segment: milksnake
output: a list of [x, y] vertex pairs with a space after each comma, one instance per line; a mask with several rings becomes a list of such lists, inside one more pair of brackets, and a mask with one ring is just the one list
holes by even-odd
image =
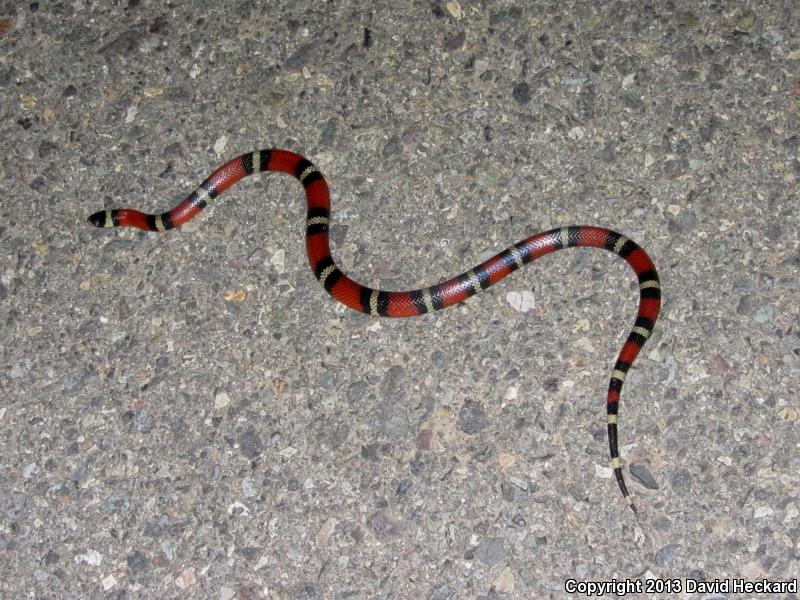
[[569, 247], [596, 247], [616, 253], [628, 263], [638, 278], [640, 298], [635, 322], [619, 354], [610, 379], [607, 396], [607, 427], [612, 469], [626, 503], [636, 514], [637, 510], [627, 489], [620, 462], [617, 437], [619, 398], [626, 374], [653, 330], [661, 305], [659, 279], [653, 262], [642, 248], [621, 234], [596, 226], [565, 226], [536, 234], [513, 245], [462, 274], [430, 287], [408, 291], [385, 291], [367, 287], [351, 279], [341, 271], [332, 258], [329, 246], [330, 194], [326, 181], [318, 169], [303, 156], [286, 150], [266, 149], [241, 155], [218, 168], [185, 199], [167, 213], [147, 214], [131, 209], [107, 209], [92, 214], [87, 220], [96, 227], [134, 227], [148, 231], [164, 231], [180, 226], [196, 216], [215, 198], [240, 179], [256, 172], [271, 171], [287, 173], [297, 178], [305, 189], [307, 200], [306, 247], [310, 266], [319, 281], [333, 298], [352, 309], [363, 313], [388, 317], [411, 317], [452, 306], [491, 286], [522, 266], [552, 252]]

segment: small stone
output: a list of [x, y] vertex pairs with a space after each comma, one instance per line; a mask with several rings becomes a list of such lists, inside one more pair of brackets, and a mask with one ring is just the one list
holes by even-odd
[[748, 32], [752, 26], [754, 22], [754, 14], [749, 11], [744, 11], [737, 20], [735, 26], [735, 31], [739, 32], [744, 33]]
[[31, 365], [31, 361], [27, 359], [23, 359], [15, 363], [11, 368], [9, 372], [10, 378], [15, 379], [20, 379], [25, 377], [28, 373]]
[[522, 104], [526, 104], [530, 102], [531, 98], [531, 94], [529, 84], [525, 82], [519, 82], [515, 83], [512, 89], [512, 96], [518, 103]]
[[752, 294], [755, 290], [755, 286], [754, 281], [750, 278], [742, 278], [737, 280], [733, 283], [732, 290], [734, 293], [741, 294]]
[[150, 562], [146, 555], [138, 550], [127, 556], [126, 563], [134, 579], [137, 579], [150, 571]]
[[681, 25], [692, 28], [697, 28], [700, 24], [700, 20], [694, 13], [690, 11], [682, 12], [678, 15], [678, 23]]
[[446, 7], [448, 11], [454, 18], [459, 19], [463, 18], [463, 12], [462, 8], [460, 4], [457, 0], [447, 0]]
[[610, 141], [605, 144], [603, 148], [597, 155], [599, 159], [608, 164], [611, 164], [615, 162], [617, 158], [613, 142]]
[[237, 548], [237, 550], [246, 560], [251, 561], [255, 560], [259, 554], [261, 550], [259, 547], [253, 546], [244, 546], [246, 547]]
[[471, 400], [467, 400], [459, 412], [458, 418], [459, 428], [464, 432], [470, 434], [477, 433], [485, 428], [488, 424], [488, 420], [486, 416], [485, 410], [480, 403]]
[[466, 39], [465, 31], [462, 31], [457, 34], [445, 42], [445, 49], [453, 51], [458, 50], [462, 48]]
[[323, 595], [321, 589], [316, 584], [309, 582], [304, 582], [297, 587], [292, 599], [293, 600], [323, 600]]
[[227, 407], [230, 403], [230, 398], [228, 394], [223, 391], [219, 391], [215, 396], [214, 403], [214, 407], [218, 410]]
[[396, 491], [396, 495], [399, 497], [403, 497], [413, 485], [413, 480], [406, 478], [401, 480], [398, 485]]
[[318, 548], [323, 548], [327, 545], [328, 541], [334, 532], [339, 520], [334, 517], [330, 517], [323, 525], [317, 533], [316, 536], [315, 541]]
[[100, 553], [93, 549], [89, 549], [86, 553], [82, 554], [76, 555], [74, 560], [78, 564], [84, 563], [88, 565], [94, 566], [98, 566], [103, 562], [103, 557]]
[[315, 42], [310, 42], [299, 47], [284, 63], [284, 68], [289, 72], [295, 72], [300, 71], [305, 64], [309, 61], [317, 45]]
[[55, 143], [48, 140], [43, 140], [39, 145], [38, 150], [38, 154], [39, 158], [45, 159], [49, 157], [59, 150], [59, 146]]
[[346, 396], [347, 402], [351, 404], [355, 404], [359, 402], [363, 399], [366, 389], [366, 383], [363, 381], [357, 381], [350, 384], [347, 389]]
[[419, 432], [416, 439], [415, 446], [420, 450], [430, 450], [431, 443], [432, 439], [432, 433], [431, 429], [427, 428], [422, 428]]
[[277, 272], [281, 274], [285, 272], [285, 250], [281, 249], [277, 249], [269, 259], [270, 264], [274, 267]]
[[529, 487], [528, 481], [513, 476], [509, 476], [509, 482], [518, 488], [524, 491], [528, 491]]
[[752, 305], [753, 301], [752, 297], [748, 296], [742, 296], [737, 305], [736, 312], [740, 315], [748, 315], [752, 313], [753, 309]]
[[498, 463], [499, 467], [502, 472], [506, 472], [512, 466], [516, 463], [516, 457], [513, 455], [508, 453], [500, 452], [498, 455]]
[[399, 136], [395, 135], [389, 138], [381, 151], [384, 158], [390, 158], [401, 154], [403, 149], [401, 139]]
[[665, 566], [671, 562], [678, 548], [677, 544], [668, 544], [660, 549], [656, 554], [655, 559], [655, 563], [659, 566]]
[[530, 291], [524, 290], [522, 291], [512, 291], [507, 293], [506, 298], [509, 305], [516, 311], [524, 313], [530, 312], [535, 307], [535, 295]]
[[635, 83], [636, 75], [635, 73], [630, 73], [623, 77], [622, 83], [622, 87], [625, 88], [629, 88]]
[[696, 216], [694, 212], [690, 210], [686, 210], [679, 215], [678, 220], [684, 232], [690, 232], [694, 230], [696, 226], [697, 220]]
[[241, 488], [243, 495], [247, 498], [253, 498], [257, 494], [257, 490], [255, 482], [252, 478], [244, 478], [241, 483]]
[[760, 305], [756, 310], [753, 318], [757, 322], [761, 323], [765, 323], [772, 320], [775, 312], [774, 308], [770, 305]]
[[106, 500], [103, 506], [103, 510], [107, 513], [111, 514], [116, 513], [127, 512], [130, 504], [128, 493], [123, 490], [119, 490], [112, 493]]
[[160, 545], [163, 554], [165, 558], [169, 561], [174, 560], [174, 549], [171, 540], [163, 540]]
[[395, 537], [403, 530], [402, 523], [390, 517], [382, 511], [376, 511], [369, 519], [369, 526], [375, 533], [378, 538], [385, 540]]
[[398, 409], [385, 420], [383, 427], [384, 431], [389, 438], [399, 439], [403, 438], [407, 435], [410, 426], [408, 414], [405, 411]]
[[783, 42], [784, 38], [783, 35], [776, 31], [772, 30], [767, 30], [761, 34], [761, 38], [771, 45], [777, 45]]
[[426, 600], [455, 600], [457, 597], [457, 590], [453, 587], [446, 584], [442, 584], [437, 587], [431, 591]]
[[717, 130], [719, 126], [718, 120], [712, 116], [707, 123], [699, 128], [699, 135], [702, 142], [709, 142], [714, 134]]
[[239, 502], [233, 502], [228, 506], [226, 510], [228, 515], [243, 516], [248, 515], [250, 511], [246, 506]]
[[746, 578], [752, 581], [758, 580], [764, 578], [767, 574], [761, 566], [758, 561], [751, 561], [743, 566], [740, 570], [740, 574]]
[[716, 460], [726, 466], [732, 466], [733, 462], [733, 458], [727, 455], [721, 455], [716, 458]]
[[685, 468], [679, 468], [674, 471], [670, 477], [670, 484], [673, 490], [681, 493], [685, 493], [691, 490], [692, 484], [692, 477], [690, 472]]
[[263, 449], [263, 445], [258, 432], [254, 427], [249, 427], [240, 437], [239, 443], [241, 451], [248, 458], [255, 458], [260, 455]]
[[232, 588], [227, 587], [223, 587], [220, 589], [219, 600], [233, 600], [236, 595], [236, 591]]
[[543, 382], [543, 390], [550, 392], [558, 392], [560, 383], [560, 381], [557, 377], [553, 376], [547, 376]]
[[109, 575], [101, 580], [101, 584], [104, 590], [104, 591], [108, 591], [116, 586], [116, 580], [113, 575]]
[[602, 479], [609, 479], [613, 476], [614, 472], [611, 467], [606, 465], [594, 464], [595, 476]]
[[633, 478], [646, 488], [653, 490], [659, 489], [659, 487], [652, 475], [645, 466], [635, 463], [630, 465], [630, 472]]
[[298, 451], [297, 449], [291, 446], [287, 446], [279, 451], [279, 454], [283, 457], [289, 459], [296, 455]]
[[196, 576], [194, 568], [189, 568], [182, 571], [179, 576], [175, 580], [175, 584], [178, 588], [184, 589], [196, 583]]
[[475, 549], [475, 557], [481, 562], [491, 567], [506, 559], [506, 552], [503, 544], [503, 540], [499, 538], [484, 538]]
[[754, 518], [757, 519], [765, 518], [774, 515], [774, 511], [771, 507], [764, 505], [765, 506], [756, 507], [754, 510]]
[[584, 128], [580, 126], [574, 126], [567, 134], [568, 138], [575, 141], [579, 141], [585, 137], [586, 132]]
[[399, 365], [393, 365], [386, 372], [380, 384], [380, 391], [383, 396], [387, 398], [397, 398], [404, 397], [407, 387], [405, 384], [405, 376], [406, 372], [403, 366]]
[[571, 87], [575, 87], [583, 85], [589, 79], [585, 76], [577, 76], [575, 77], [568, 77], [564, 79], [564, 84]]
[[495, 589], [500, 593], [512, 593], [515, 588], [515, 581], [513, 572], [510, 566], [506, 566], [497, 577], [494, 584]]
[[239, 289], [225, 291], [223, 295], [223, 300], [230, 302], [241, 302], [246, 299], [247, 293], [243, 288], [237, 288]]

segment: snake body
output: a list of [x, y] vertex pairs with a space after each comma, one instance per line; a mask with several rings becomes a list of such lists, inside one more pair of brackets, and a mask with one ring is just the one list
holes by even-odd
[[626, 503], [636, 513], [636, 507], [627, 489], [618, 452], [618, 411], [621, 389], [632, 364], [652, 332], [660, 310], [661, 298], [659, 278], [653, 262], [643, 249], [623, 235], [601, 227], [580, 225], [557, 228], [536, 234], [516, 243], [466, 272], [429, 287], [407, 291], [387, 291], [370, 288], [350, 279], [334, 262], [329, 246], [329, 231], [331, 203], [329, 188], [322, 174], [309, 160], [293, 152], [277, 149], [266, 149], [241, 155], [220, 166], [185, 199], [167, 213], [148, 214], [132, 209], [107, 209], [92, 214], [87, 220], [97, 227], [133, 227], [149, 231], [164, 231], [180, 226], [195, 217], [208, 203], [242, 178], [257, 172], [272, 171], [291, 174], [303, 185], [307, 199], [306, 246], [309, 264], [319, 282], [333, 298], [352, 309], [363, 313], [388, 317], [412, 317], [457, 304], [493, 285], [514, 271], [544, 255], [569, 247], [594, 247], [614, 252], [628, 263], [638, 278], [640, 298], [635, 322], [618, 356], [610, 378], [607, 396], [607, 428], [612, 470]]

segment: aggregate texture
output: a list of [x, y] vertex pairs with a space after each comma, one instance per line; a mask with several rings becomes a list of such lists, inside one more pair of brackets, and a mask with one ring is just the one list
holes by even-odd
[[[175, 598], [317, 600], [561, 598], [567, 581], [793, 580], [800, 572], [800, 246], [800, 5], [796, 2], [638, 2], [257, 0], [176, 2], [75, 0], [71, 2], [0, 2], [0, 249], [0, 598]], [[575, 248], [547, 256], [458, 307], [412, 319], [392, 320], [359, 315], [333, 302], [309, 271], [304, 251], [304, 196], [296, 180], [272, 173], [245, 179], [182, 229], [165, 234], [93, 229], [85, 218], [98, 209], [125, 206], [156, 212], [173, 207], [215, 167], [240, 153], [270, 146], [302, 153], [319, 165], [333, 191], [332, 242], [335, 259], [350, 276], [373, 287], [404, 289], [429, 285], [464, 270], [531, 233], [563, 225], [594, 224], [623, 232], [651, 254], [661, 275], [664, 305], [653, 335], [627, 378], [620, 411], [621, 462], [641, 515], [628, 511], [608, 467], [604, 401], [608, 377], [636, 312], [636, 280], [623, 261], [607, 252]], [[759, 597], [796, 598], [788, 591]]]

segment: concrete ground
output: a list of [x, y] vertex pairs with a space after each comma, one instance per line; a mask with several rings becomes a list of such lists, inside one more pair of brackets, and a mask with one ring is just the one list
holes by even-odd
[[[2, 598], [419, 599], [523, 599], [585, 596], [589, 583], [630, 582], [627, 597], [792, 598], [800, 566], [800, 375], [800, 201], [800, 5], [795, 2], [554, 2], [289, 0], [0, 2], [0, 125], [5, 146], [0, 164], [0, 590]], [[319, 165], [334, 192], [333, 250], [344, 271], [364, 283], [395, 290], [428, 285], [464, 270], [529, 234], [565, 224], [596, 224], [623, 232], [647, 249], [660, 271], [665, 305], [653, 336], [626, 380], [620, 415], [622, 464], [641, 516], [628, 511], [608, 468], [604, 398], [611, 369], [636, 313], [636, 279], [622, 260], [607, 252], [576, 248], [543, 258], [459, 307], [413, 319], [393, 320], [362, 316], [332, 301], [307, 268], [302, 187], [289, 177], [269, 173], [240, 182], [191, 224], [165, 235], [91, 228], [85, 217], [104, 206], [165, 211], [193, 189], [214, 167], [245, 151], [274, 146], [301, 152]], [[788, 585], [739, 595], [722, 585], [764, 582]], [[693, 582], [716, 580], [720, 586], [692, 592]]]

